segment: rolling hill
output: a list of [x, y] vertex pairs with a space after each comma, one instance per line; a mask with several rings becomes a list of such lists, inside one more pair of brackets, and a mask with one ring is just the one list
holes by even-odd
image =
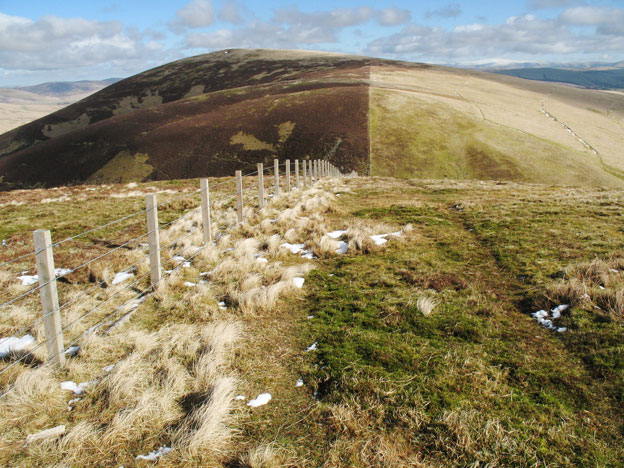
[[57, 82], [49, 82], [33, 86], [15, 87], [0, 87], [0, 133], [4, 133], [61, 109], [94, 93], [119, 80], [115, 78], [99, 81]]
[[603, 70], [571, 70], [555, 68], [523, 68], [521, 69], [512, 69], [497, 71], [497, 73], [533, 80], [567, 83], [591, 89], [624, 89], [624, 68], [619, 68]]
[[489, 73], [347, 55], [315, 52], [272, 50], [225, 50], [172, 62], [118, 82], [70, 106], [0, 136], [0, 172], [7, 188], [40, 184], [50, 186], [77, 183], [122, 182], [230, 175], [234, 169], [251, 170], [257, 162], [269, 162], [274, 158], [327, 158], [343, 170], [382, 176], [467, 179], [490, 179], [605, 187], [624, 187], [624, 160], [619, 153], [624, 139], [624, 94], [580, 89]]

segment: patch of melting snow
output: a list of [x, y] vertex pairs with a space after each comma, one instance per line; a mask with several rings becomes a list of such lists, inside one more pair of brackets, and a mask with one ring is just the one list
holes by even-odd
[[317, 349], [317, 342], [314, 342], [313, 344], [309, 346], [306, 350], [308, 352], [313, 351]]
[[167, 454], [172, 451], [171, 447], [163, 446], [158, 449], [146, 455], [139, 455], [135, 458], [138, 460], [138, 459], [150, 461], [155, 461], [159, 458]]
[[296, 277], [292, 279], [294, 285], [299, 288], [303, 288], [302, 287], [304, 283], [305, 279], [301, 277]]
[[239, 395], [235, 397], [235, 400], [242, 401], [246, 400], [246, 397], [243, 395]]
[[[18, 279], [22, 281], [22, 285], [27, 286], [32, 285], [38, 282], [38, 275], [26, 275], [22, 271], [22, 275], [17, 277]], [[56, 268], [55, 271], [55, 277], [59, 278], [63, 277], [73, 272], [74, 271], [70, 269]]]
[[13, 352], [19, 352], [24, 351], [31, 345], [36, 342], [35, 341], [34, 337], [28, 334], [21, 338], [13, 337], [13, 336], [0, 339], [0, 358], [4, 358]]
[[302, 252], [305, 248], [305, 244], [296, 244], [284, 243], [279, 246], [282, 247], [289, 249], [292, 254], [297, 254]]
[[258, 396], [258, 397], [248, 402], [247, 405], [251, 407], [258, 407], [267, 404], [272, 398], [271, 394], [269, 393], [263, 393], [259, 395]]
[[304, 383], [302, 379], [298, 379], [295, 385], [295, 387], [301, 387], [305, 384]]
[[79, 345], [74, 345], [65, 350], [65, 354], [72, 357], [77, 355], [79, 351], [80, 347]]
[[197, 284], [192, 282], [186, 281], [185, 283], [184, 281], [184, 286], [187, 287], [193, 287], [197, 286]]
[[72, 398], [69, 402], [68, 400], [67, 407], [68, 411], [72, 411], [73, 410], [73, 406], [71, 406], [75, 404], [80, 401], [81, 401], [81, 398], [77, 398], [73, 399]]
[[337, 239], [343, 235], [348, 231], [344, 230], [337, 230], [335, 231], [334, 231], [327, 233], [328, 236], [334, 239]]
[[557, 332], [561, 333], [567, 331], [567, 327], [557, 327], [552, 321], [561, 318], [561, 313], [569, 308], [569, 304], [562, 304], [554, 308], [549, 312], [545, 310], [540, 310], [531, 314], [531, 315], [538, 323], [544, 327]]
[[224, 301], [220, 301], [219, 303], [218, 301], [218, 305], [221, 310], [227, 310], [227, 307]]
[[338, 254], [346, 254], [348, 250], [348, 243], [343, 241], [340, 241], [340, 243], [339, 247], [334, 251]]
[[107, 366], [106, 366], [102, 368], [103, 371], [107, 373], [109, 373], [114, 369], [115, 365], [116, 364], [112, 364]]
[[313, 315], [309, 315], [308, 317], [307, 315], [307, 319], [312, 319], [315, 317]]
[[390, 236], [395, 236], [397, 237], [402, 235], [402, 231], [396, 231], [398, 232], [386, 233], [388, 234], [371, 235], [370, 237], [374, 242], [377, 245], [381, 245], [385, 244], [388, 240], [387, 237]]
[[115, 285], [134, 277], [134, 274], [129, 272], [123, 271], [116, 274], [112, 281], [112, 285]]
[[77, 384], [73, 381], [65, 381], [60, 384], [61, 389], [73, 392], [76, 395], [80, 395], [84, 394], [84, 389], [89, 385], [93, 382], [84, 382]]
[[174, 255], [172, 258], [172, 260], [179, 263], [187, 261], [186, 260], [186, 258], [179, 255]]
[[256, 260], [257, 262], [264, 263], [268, 263], [268, 260], [266, 258], [262, 257], [258, 257]]

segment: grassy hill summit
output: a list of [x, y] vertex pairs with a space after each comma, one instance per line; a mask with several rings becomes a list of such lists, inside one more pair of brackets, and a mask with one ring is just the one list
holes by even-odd
[[118, 82], [77, 103], [0, 136], [0, 171], [8, 187], [81, 183], [124, 182], [229, 175], [235, 168], [252, 169], [256, 163], [279, 159], [326, 158], [344, 171], [381, 176], [496, 180], [621, 188], [624, 184], [624, 162], [619, 151], [624, 141], [624, 97], [623, 93], [580, 89], [558, 84], [529, 81], [507, 76], [428, 65], [322, 52], [272, 50], [224, 50], [169, 63]]

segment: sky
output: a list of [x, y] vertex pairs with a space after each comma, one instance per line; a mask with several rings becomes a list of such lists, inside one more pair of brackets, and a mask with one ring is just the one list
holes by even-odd
[[30, 85], [50, 81], [71, 81], [129, 76], [176, 59], [228, 48], [268, 48], [321, 50], [403, 60], [471, 67], [487, 63], [502, 64], [521, 62], [557, 63], [616, 62], [624, 60], [624, 0], [491, 0], [469, 1], [395, 0], [371, 2], [364, 0], [281, 1], [277, 0], [136, 0], [114, 1], [88, 0], [0, 0], [0, 86]]

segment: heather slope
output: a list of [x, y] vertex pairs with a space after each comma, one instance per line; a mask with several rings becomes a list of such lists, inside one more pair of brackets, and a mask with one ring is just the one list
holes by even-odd
[[624, 161], [620, 149], [624, 141], [624, 94], [581, 89], [499, 75], [421, 64], [317, 52], [273, 50], [226, 50], [175, 61], [116, 83], [75, 104], [0, 136], [0, 170], [5, 188], [36, 185], [53, 186], [75, 183], [123, 182], [228, 175], [236, 168], [253, 171], [257, 162], [271, 163], [272, 159], [328, 159], [344, 172], [400, 177], [505, 180], [598, 187], [624, 187]]
[[[293, 51], [229, 50], [185, 59], [162, 66], [119, 82], [82, 101], [32, 123], [0, 136], [0, 171], [9, 183], [30, 185], [34, 184], [57, 185], [73, 182], [97, 182], [229, 175], [234, 167], [246, 170], [274, 158], [329, 158], [348, 169], [361, 169], [360, 161], [367, 160], [368, 59], [344, 55]], [[125, 179], [119, 179], [119, 172], [127, 174]]]

